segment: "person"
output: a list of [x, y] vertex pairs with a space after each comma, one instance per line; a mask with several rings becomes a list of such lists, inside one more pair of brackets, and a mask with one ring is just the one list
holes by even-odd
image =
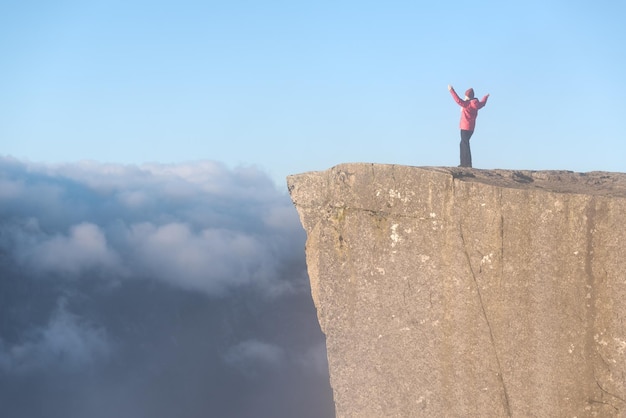
[[473, 88], [469, 88], [465, 93], [465, 97], [462, 101], [452, 86], [448, 84], [448, 89], [456, 103], [462, 107], [460, 126], [460, 133], [461, 137], [460, 148], [460, 167], [472, 167], [472, 163], [471, 152], [469, 142], [474, 131], [478, 110], [485, 106], [489, 97], [489, 93], [480, 101], [474, 97], [474, 92]]

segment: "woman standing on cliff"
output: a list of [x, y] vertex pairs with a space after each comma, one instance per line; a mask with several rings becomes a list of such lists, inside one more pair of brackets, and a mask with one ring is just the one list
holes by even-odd
[[474, 131], [478, 110], [485, 106], [490, 94], [488, 94], [480, 101], [474, 97], [474, 91], [472, 87], [465, 92], [465, 97], [462, 101], [451, 85], [447, 86], [453, 98], [462, 108], [460, 126], [461, 141], [460, 144], [460, 167], [472, 167], [471, 152], [469, 142]]

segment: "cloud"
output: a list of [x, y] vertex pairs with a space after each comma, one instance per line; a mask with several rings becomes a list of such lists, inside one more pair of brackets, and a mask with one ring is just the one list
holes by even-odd
[[67, 311], [62, 301], [46, 326], [32, 330], [26, 340], [14, 345], [7, 345], [0, 340], [0, 369], [7, 373], [15, 373], [19, 374], [39, 372], [51, 369], [62, 369], [66, 371], [71, 371], [104, 359], [110, 354], [112, 347], [107, 338], [105, 330], [84, 322], [78, 317]]
[[227, 363], [237, 368], [246, 373], [252, 372], [255, 367], [278, 367], [284, 361], [285, 355], [284, 350], [276, 345], [252, 339], [240, 343], [231, 348], [225, 355], [225, 359]]
[[314, 373], [323, 376], [328, 374], [327, 351], [325, 342], [320, 342], [305, 349], [305, 350], [296, 354], [295, 360], [305, 371]]
[[294, 259], [302, 260], [302, 249], [293, 249], [293, 239], [302, 239], [303, 233], [291, 203], [285, 193], [277, 190], [265, 174], [250, 167], [231, 171], [219, 163], [205, 162], [171, 165], [120, 166], [91, 163], [55, 166], [25, 164], [5, 159], [0, 164], [8, 175], [0, 185], [0, 194], [3, 198], [0, 248], [11, 253], [22, 269], [29, 269], [42, 275], [60, 275], [71, 279], [89, 272], [101, 275], [103, 271], [113, 280], [136, 277], [156, 279], [186, 289], [220, 295], [239, 286], [256, 285], [265, 288], [268, 294], [283, 291], [289, 287], [278, 279], [280, 269]]
[[326, 418], [334, 416], [324, 343], [310, 295], [304, 255], [305, 235], [286, 190], [278, 189], [264, 172], [252, 166], [230, 169], [217, 162], [203, 161], [181, 164], [118, 165], [89, 162], [56, 165], [36, 164], [0, 157], [0, 402], [6, 415], [17, 418], [45, 415], [49, 418], [103, 418], [113, 416], [152, 418], [222, 416], [244, 418]]
[[119, 263], [117, 254], [108, 247], [104, 232], [96, 225], [87, 222], [71, 226], [67, 235], [62, 234], [44, 235], [39, 231], [40, 239], [30, 239], [26, 241], [30, 244], [25, 248], [20, 249], [19, 256], [22, 266], [28, 266], [42, 273], [58, 273], [74, 277], [92, 270], [106, 270], [111, 272], [116, 271]]
[[271, 287], [273, 279], [276, 275], [276, 269], [266, 238], [236, 230], [209, 228], [197, 231], [192, 230], [189, 224], [177, 223], [170, 223], [159, 226], [148, 223], [132, 225], [128, 233], [129, 243], [133, 249], [133, 261], [135, 270], [144, 269], [146, 274], [163, 281], [192, 290], [202, 290], [212, 294], [220, 293], [223, 288], [246, 284], [266, 284]]

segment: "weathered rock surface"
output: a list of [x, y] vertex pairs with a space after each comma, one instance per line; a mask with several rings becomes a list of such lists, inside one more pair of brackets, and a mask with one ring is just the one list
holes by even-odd
[[288, 187], [307, 234], [306, 255], [313, 297], [322, 329], [326, 335], [329, 364], [337, 417], [626, 417], [626, 173], [486, 170], [364, 164], [344, 164], [323, 172], [311, 172], [288, 177]]

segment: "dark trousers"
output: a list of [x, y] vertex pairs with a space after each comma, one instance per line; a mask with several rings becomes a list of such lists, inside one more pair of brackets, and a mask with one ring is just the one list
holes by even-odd
[[470, 146], [469, 142], [472, 135], [474, 131], [464, 130], [459, 131], [461, 135], [460, 150], [460, 167], [472, 167], [472, 162]]

